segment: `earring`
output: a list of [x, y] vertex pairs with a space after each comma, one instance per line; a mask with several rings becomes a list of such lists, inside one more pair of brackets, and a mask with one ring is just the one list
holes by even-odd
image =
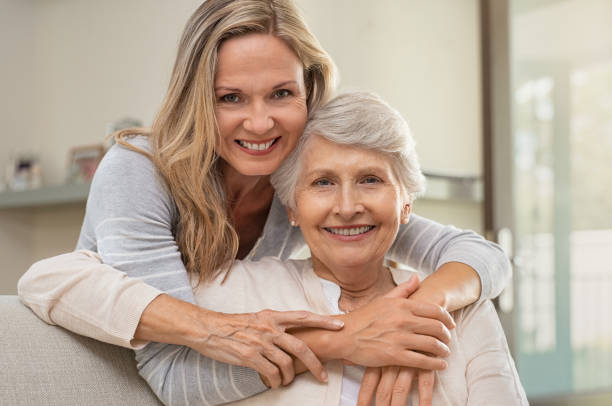
[[297, 222], [296, 221], [292, 219], [290, 222], [291, 226], [295, 227], [297, 226]]

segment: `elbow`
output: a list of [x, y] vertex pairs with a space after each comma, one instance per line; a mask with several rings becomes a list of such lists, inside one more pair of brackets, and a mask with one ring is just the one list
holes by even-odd
[[491, 248], [492, 252], [491, 259], [491, 265], [494, 266], [490, 275], [493, 280], [491, 282], [491, 291], [488, 296], [491, 298], [497, 297], [508, 285], [512, 280], [513, 268], [510, 260], [508, 256], [499, 245], [491, 242]]

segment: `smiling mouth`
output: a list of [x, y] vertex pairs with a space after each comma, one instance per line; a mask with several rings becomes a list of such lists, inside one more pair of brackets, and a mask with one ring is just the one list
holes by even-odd
[[346, 236], [355, 236], [365, 234], [375, 228], [375, 226], [369, 225], [370, 226], [346, 227], [324, 227], [325, 230], [330, 233], [335, 235]]
[[235, 142], [243, 148], [247, 149], [247, 150], [256, 152], [265, 151], [271, 148], [281, 137], [277, 137], [273, 139], [265, 142], [258, 143], [250, 142], [242, 140], [235, 140]]

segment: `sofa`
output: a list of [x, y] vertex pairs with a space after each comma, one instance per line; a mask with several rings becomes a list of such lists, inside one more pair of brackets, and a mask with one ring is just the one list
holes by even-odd
[[120, 405], [138, 406], [143, 405], [162, 405], [138, 373], [132, 351], [76, 335], [62, 328], [46, 324], [20, 302], [17, 296], [0, 296], [0, 406], [43, 405], [103, 405], [107, 406]]

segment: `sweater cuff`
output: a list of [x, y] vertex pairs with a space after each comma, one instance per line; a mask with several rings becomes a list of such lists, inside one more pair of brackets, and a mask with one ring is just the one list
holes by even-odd
[[149, 341], [135, 340], [134, 336], [142, 315], [147, 306], [158, 296], [163, 292], [147, 284], [137, 280], [133, 280], [136, 282], [123, 291], [114, 305], [115, 311], [112, 313], [117, 317], [111, 325], [116, 326], [116, 330], [108, 332], [120, 340], [118, 344], [124, 347], [136, 350], [144, 348]]
[[235, 391], [241, 397], [238, 399], [243, 399], [265, 391], [269, 389], [263, 382], [258, 372], [250, 368], [240, 366], [230, 365], [232, 378], [231, 381]]

